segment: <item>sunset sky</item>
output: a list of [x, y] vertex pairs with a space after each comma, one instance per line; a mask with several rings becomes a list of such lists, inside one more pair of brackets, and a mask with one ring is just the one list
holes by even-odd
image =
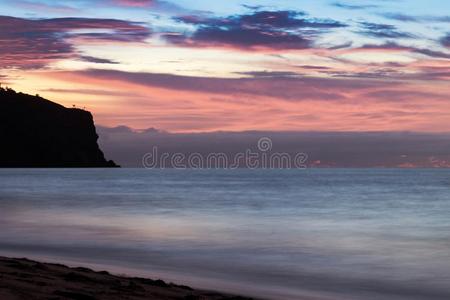
[[66, 106], [84, 107], [93, 113], [97, 124], [109, 127], [124, 125], [135, 129], [154, 128], [171, 132], [201, 132], [259, 130], [280, 131], [399, 131], [450, 132], [450, 2], [439, 0], [409, 0], [397, 1], [383, 0], [351, 1], [235, 0], [219, 1], [187, 0], [170, 1], [148, 0], [76, 0], [64, 1], [42, 0], [0, 0], [0, 78], [3, 83], [23, 92], [38, 94]]

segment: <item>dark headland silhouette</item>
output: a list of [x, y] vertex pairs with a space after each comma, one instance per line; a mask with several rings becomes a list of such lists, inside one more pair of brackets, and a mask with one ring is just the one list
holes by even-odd
[[119, 167], [112, 161], [107, 161], [97, 143], [98, 137], [91, 112], [82, 109], [68, 108], [40, 97], [17, 92], [8, 88], [0, 88], [0, 167]]

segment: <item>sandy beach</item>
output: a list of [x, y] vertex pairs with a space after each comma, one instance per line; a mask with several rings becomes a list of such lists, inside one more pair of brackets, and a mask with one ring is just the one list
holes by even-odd
[[0, 299], [5, 300], [27, 299], [25, 300], [44, 299], [103, 300], [126, 299], [135, 300], [142, 299], [167, 300], [172, 299], [201, 300], [250, 300], [251, 298], [229, 295], [208, 291], [195, 290], [187, 286], [178, 285], [158, 280], [134, 277], [117, 276], [105, 271], [94, 271], [90, 269], [81, 267], [71, 268], [61, 264], [43, 263], [21, 258], [12, 258], [0, 257]]

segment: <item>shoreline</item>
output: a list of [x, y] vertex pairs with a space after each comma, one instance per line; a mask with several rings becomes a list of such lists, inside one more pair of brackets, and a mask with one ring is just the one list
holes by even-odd
[[169, 283], [159, 279], [155, 280], [141, 277], [129, 277], [122, 275], [115, 275], [105, 271], [95, 271], [91, 269], [82, 267], [71, 267], [61, 264], [39, 262], [25, 258], [9, 258], [0, 256], [0, 299], [4, 300], [33, 299], [44, 299], [99, 300], [114, 300], [124, 299], [137, 300], [144, 299], [165, 300], [174, 299], [197, 300], [257, 300], [252, 298], [211, 291], [194, 289], [188, 286]]

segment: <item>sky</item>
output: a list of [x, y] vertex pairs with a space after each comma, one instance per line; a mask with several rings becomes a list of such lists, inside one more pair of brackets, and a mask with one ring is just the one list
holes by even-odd
[[19, 91], [39, 95], [68, 107], [84, 108], [93, 113], [102, 146], [108, 157], [125, 166], [140, 166], [143, 155], [156, 144], [170, 152], [199, 152], [224, 150], [229, 155], [254, 146], [262, 135], [274, 140], [274, 150], [292, 153], [302, 151], [309, 155], [309, 165], [331, 167], [450, 167], [450, 2], [438, 0], [368, 0], [364, 1], [344, 0], [229, 0], [225, 1], [183, 0], [20, 0], [10, 1], [0, 0], [0, 82]]
[[339, 1], [327, 0], [302, 1], [229, 0], [225, 1], [181, 0], [177, 1], [147, 0], [75, 0], [61, 1], [39, 0], [0, 1], [0, 78], [3, 83], [21, 91], [40, 95], [69, 107], [74, 105], [92, 111], [97, 124], [109, 127], [123, 125], [136, 129], [154, 128], [175, 133], [260, 130], [279, 131], [387, 131], [450, 132], [450, 84], [450, 1], [396, 0]]

